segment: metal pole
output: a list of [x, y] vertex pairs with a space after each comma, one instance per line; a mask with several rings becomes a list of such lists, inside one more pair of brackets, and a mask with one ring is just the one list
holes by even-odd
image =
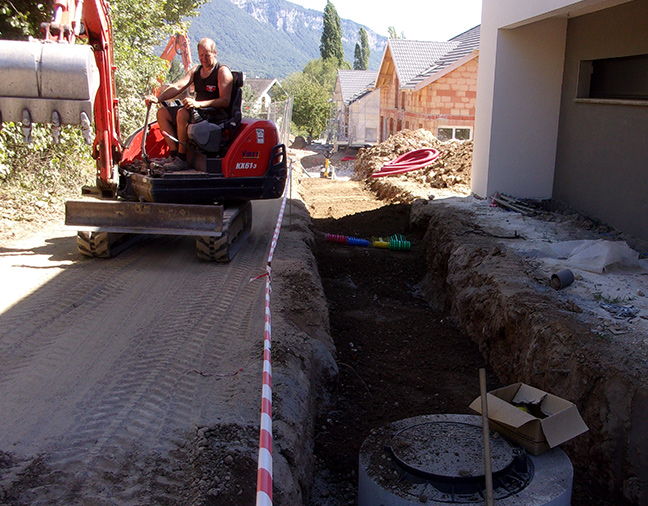
[[485, 478], [486, 490], [486, 502], [487, 506], [493, 506], [494, 503], [493, 494], [492, 467], [491, 462], [489, 427], [487, 398], [486, 377], [485, 368], [480, 368], [479, 371], [480, 389], [482, 413], [483, 439], [484, 453]]

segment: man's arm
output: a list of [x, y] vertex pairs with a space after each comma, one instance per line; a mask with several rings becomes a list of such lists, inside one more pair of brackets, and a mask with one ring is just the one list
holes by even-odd
[[174, 98], [180, 94], [192, 84], [195, 67], [187, 72], [184, 76], [174, 83], [170, 85], [157, 97], [150, 95], [145, 97], [145, 101], [147, 106], [151, 103], [159, 103]]

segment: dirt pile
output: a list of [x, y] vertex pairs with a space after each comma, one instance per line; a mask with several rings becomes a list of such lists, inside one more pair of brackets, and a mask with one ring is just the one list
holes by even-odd
[[440, 155], [434, 163], [422, 169], [395, 176], [390, 176], [390, 179], [396, 179], [409, 183], [416, 183], [429, 190], [434, 189], [460, 187], [470, 187], [473, 145], [472, 141], [460, 142], [456, 141], [446, 142], [441, 142], [429, 131], [422, 129], [416, 130], [403, 130], [393, 135], [383, 142], [373, 147], [360, 149], [355, 165], [355, 174], [358, 179], [369, 179], [373, 173], [381, 169], [384, 164], [404, 154], [417, 149], [426, 148], [439, 149]]

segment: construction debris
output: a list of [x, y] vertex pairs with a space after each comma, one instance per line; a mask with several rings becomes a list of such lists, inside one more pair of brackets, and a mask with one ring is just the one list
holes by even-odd
[[518, 212], [524, 215], [529, 216], [533, 216], [537, 214], [537, 210], [530, 207], [521, 202], [520, 200], [504, 194], [496, 193], [491, 199], [493, 206], [497, 206], [513, 211]]
[[440, 151], [440, 156], [431, 165], [413, 172], [403, 174], [398, 177], [409, 182], [415, 182], [430, 188], [448, 188], [458, 186], [469, 187], [471, 174], [473, 141], [460, 141], [441, 142], [429, 131], [422, 129], [417, 130], [403, 130], [393, 135], [383, 142], [373, 147], [360, 149], [354, 167], [356, 178], [363, 179], [370, 178], [373, 173], [378, 171], [387, 163], [406, 153], [423, 148], [433, 148]]

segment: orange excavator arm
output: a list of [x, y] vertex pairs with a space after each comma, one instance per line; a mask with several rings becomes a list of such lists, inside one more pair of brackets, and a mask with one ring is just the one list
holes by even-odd
[[161, 58], [170, 62], [174, 59], [177, 54], [181, 55], [185, 71], [188, 71], [192, 66], [192, 58], [190, 50], [190, 42], [188, 36], [184, 34], [176, 33], [170, 38], [166, 47], [161, 54]]
[[81, 17], [85, 26], [89, 44], [93, 47], [96, 62], [100, 76], [100, 85], [94, 102], [95, 126], [95, 137], [93, 145], [93, 156], [97, 161], [97, 184], [104, 193], [116, 190], [112, 182], [114, 166], [121, 158], [122, 149], [120, 139], [118, 108], [118, 101], [116, 93], [115, 73], [116, 69], [114, 61], [112, 24], [110, 19], [108, 3], [103, 0], [85, 0]]
[[[193, 66], [189, 39], [187, 34], [175, 33], [169, 40], [166, 47], [160, 56], [164, 60], [171, 63], [177, 54], [181, 55], [185, 72], [186, 73]], [[163, 78], [158, 79], [160, 85], [153, 92], [158, 97], [162, 90]]]

